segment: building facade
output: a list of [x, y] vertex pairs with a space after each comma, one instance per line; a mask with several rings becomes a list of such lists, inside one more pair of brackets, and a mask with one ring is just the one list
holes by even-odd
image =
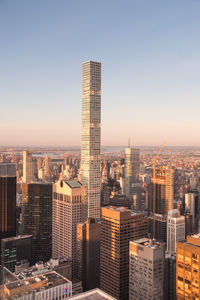
[[167, 251], [169, 252], [176, 253], [176, 242], [185, 240], [185, 217], [180, 215], [179, 211], [176, 209], [174, 209], [168, 212], [167, 223]]
[[192, 236], [187, 236], [186, 242], [177, 242], [176, 261], [176, 290], [177, 300], [194, 299], [200, 299], [200, 279], [199, 281], [200, 275], [200, 233]]
[[87, 217], [87, 208], [86, 189], [80, 182], [75, 180], [70, 180], [66, 181], [58, 180], [53, 186], [53, 227], [52, 236], [53, 250], [52, 252], [53, 258], [67, 257], [72, 259], [72, 277], [74, 278], [77, 274], [77, 224], [85, 221]]
[[0, 241], [4, 238], [15, 236], [16, 232], [16, 168], [15, 164], [9, 163], [1, 163], [0, 166]]
[[136, 240], [130, 242], [129, 258], [129, 300], [145, 300], [159, 300], [163, 299], [163, 288], [164, 266], [164, 248], [162, 243], [157, 242], [154, 240], [150, 240], [146, 238]]
[[81, 181], [87, 188], [88, 217], [95, 218], [100, 218], [100, 212], [101, 190], [100, 185], [101, 181], [100, 166], [100, 158], [101, 136], [101, 63], [97, 62], [89, 61], [82, 64], [82, 129], [81, 152]]
[[18, 236], [4, 239], [2, 239], [1, 244], [1, 263], [2, 267], [6, 267], [8, 269], [12, 272], [14, 272], [16, 263], [19, 262], [23, 260], [27, 260], [29, 262], [33, 261], [32, 260], [32, 236], [30, 235], [26, 235], [22, 236]]
[[77, 253], [78, 275], [78, 279], [82, 280], [83, 290], [85, 291], [100, 287], [99, 286], [100, 284], [100, 237], [101, 223], [93, 219], [88, 218], [86, 222], [77, 225]]
[[119, 300], [127, 300], [129, 293], [129, 275], [128, 271], [129, 265], [129, 240], [136, 239], [147, 236], [147, 218], [141, 213], [137, 213], [124, 207], [111, 207], [102, 207], [101, 232], [100, 265], [100, 288], [114, 297]]
[[148, 190], [149, 202], [148, 207], [149, 205], [149, 212], [153, 212], [153, 184], [155, 184], [155, 213], [162, 214], [167, 216], [168, 212], [174, 208], [174, 170], [170, 168], [162, 167], [156, 169], [155, 179], [155, 181], [153, 177], [151, 186], [150, 184]]
[[52, 185], [43, 183], [32, 183], [28, 184], [24, 183], [22, 185], [22, 231], [24, 235], [33, 235], [33, 247], [32, 252], [33, 256], [32, 265], [40, 260], [44, 261], [48, 261], [52, 256]]
[[26, 183], [30, 183], [34, 181], [34, 165], [32, 155], [30, 151], [24, 150], [23, 153], [23, 182]]

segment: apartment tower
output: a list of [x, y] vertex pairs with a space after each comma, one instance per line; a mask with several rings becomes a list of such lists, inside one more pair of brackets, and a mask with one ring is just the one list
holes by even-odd
[[102, 208], [101, 232], [100, 263], [100, 288], [114, 297], [119, 300], [127, 300], [129, 293], [129, 241], [133, 239], [138, 239], [147, 236], [147, 218], [141, 213], [137, 213], [124, 207], [115, 207], [111, 206]]
[[163, 299], [163, 287], [164, 265], [164, 261], [165, 257], [163, 244], [146, 238], [136, 240], [130, 242], [130, 247], [129, 258], [130, 256], [129, 265], [129, 300], [144, 300], [142, 299], [151, 300], [159, 300]]
[[82, 64], [82, 130], [81, 153], [81, 181], [87, 188], [88, 217], [93, 218], [100, 218], [100, 198], [101, 194], [100, 185], [101, 180], [100, 177], [100, 158], [101, 136], [101, 63], [97, 62], [89, 61]]
[[53, 223], [52, 234], [53, 254], [53, 258], [66, 257], [72, 259], [72, 273], [73, 279], [77, 274], [77, 254], [76, 256], [77, 248], [77, 224], [85, 221], [87, 217], [86, 189], [79, 181], [73, 180], [68, 180], [64, 181], [60, 180], [53, 184]]

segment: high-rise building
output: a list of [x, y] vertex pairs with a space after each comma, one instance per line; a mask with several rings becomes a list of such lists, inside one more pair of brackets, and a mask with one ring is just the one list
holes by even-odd
[[139, 169], [140, 163], [139, 158], [140, 154], [139, 153], [139, 149], [129, 147], [125, 149], [125, 195], [132, 199], [132, 197], [134, 192], [133, 188], [133, 184], [138, 183], [139, 181]]
[[46, 178], [49, 178], [51, 175], [51, 160], [49, 156], [47, 154], [44, 160], [44, 174]]
[[101, 190], [100, 185], [101, 181], [100, 164], [101, 131], [101, 63], [97, 62], [90, 61], [82, 63], [82, 130], [81, 153], [81, 181], [87, 188], [88, 217], [95, 218], [100, 218], [100, 210]]
[[79, 181], [75, 180], [68, 180], [64, 181], [60, 180], [53, 184], [53, 229], [52, 234], [53, 254], [53, 258], [58, 258], [62, 256], [67, 257], [72, 259], [72, 273], [73, 279], [77, 274], [77, 224], [85, 221], [87, 217], [86, 189]]
[[193, 193], [195, 192], [191, 193], [186, 193], [185, 196], [184, 207], [185, 205], [185, 213], [193, 215], [192, 216], [192, 224], [193, 230], [198, 227], [198, 197], [197, 193]]
[[37, 183], [33, 183], [27, 184], [23, 183], [22, 186], [22, 231], [24, 235], [33, 235], [33, 247], [32, 251], [33, 257], [31, 264], [33, 264], [40, 260], [44, 261], [48, 261], [52, 256], [52, 184]]
[[100, 265], [100, 288], [114, 297], [119, 300], [127, 300], [129, 293], [129, 275], [128, 271], [129, 265], [129, 241], [147, 236], [147, 218], [141, 213], [137, 213], [124, 207], [113, 207], [111, 206], [102, 208], [101, 230]]
[[156, 168], [155, 181], [154, 183], [154, 178], [152, 178], [152, 183], [149, 187], [148, 192], [149, 202], [148, 207], [149, 205], [149, 212], [153, 212], [153, 184], [155, 184], [155, 213], [162, 214], [167, 216], [168, 212], [174, 208], [174, 170], [169, 168], [164, 167]]
[[93, 219], [88, 218], [86, 222], [77, 225], [77, 255], [78, 273], [78, 277], [82, 282], [83, 287], [84, 291], [93, 289], [99, 287], [100, 283], [100, 232], [101, 226], [100, 222]]
[[30, 235], [25, 235], [21, 236], [17, 236], [9, 238], [2, 239], [1, 242], [1, 263], [2, 267], [6, 267], [8, 269], [12, 272], [16, 271], [15, 270], [15, 264], [23, 260], [27, 260], [29, 262], [33, 261], [32, 260], [32, 236]]
[[16, 168], [15, 164], [9, 163], [1, 163], [0, 166], [0, 241], [4, 238], [15, 236], [16, 232]]
[[167, 251], [170, 252], [175, 253], [176, 251], [176, 242], [185, 240], [185, 218], [184, 216], [180, 216], [178, 209], [174, 209], [168, 212], [167, 223]]
[[192, 299], [200, 299], [200, 279], [199, 281], [200, 275], [200, 234], [191, 236], [187, 236], [186, 242], [177, 242], [176, 261], [176, 290], [177, 300]]
[[23, 153], [23, 182], [26, 183], [30, 183], [34, 181], [34, 166], [31, 152], [26, 150], [24, 150]]
[[151, 214], [148, 218], [148, 232], [151, 238], [153, 238], [153, 223], [155, 219], [155, 239], [160, 242], [165, 243], [167, 243], [167, 216], [160, 214], [155, 214], [155, 218], [153, 218], [153, 214]]
[[174, 253], [165, 252], [165, 259], [164, 278], [164, 292], [163, 299], [166, 300], [176, 300], [176, 254]]
[[154, 240], [150, 240], [146, 238], [136, 240], [130, 242], [130, 247], [129, 258], [130, 256], [129, 265], [129, 300], [141, 300], [145, 299], [150, 300], [159, 300], [163, 299], [163, 288], [164, 266], [164, 248], [162, 243], [157, 242]]

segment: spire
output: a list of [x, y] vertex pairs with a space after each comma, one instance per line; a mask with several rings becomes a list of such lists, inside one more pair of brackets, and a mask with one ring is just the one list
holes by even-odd
[[130, 148], [130, 136], [128, 139], [128, 148]]

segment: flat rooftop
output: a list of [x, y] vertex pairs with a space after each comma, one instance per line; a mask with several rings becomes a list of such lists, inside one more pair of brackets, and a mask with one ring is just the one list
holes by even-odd
[[32, 293], [34, 289], [34, 291], [46, 290], [50, 288], [65, 284], [71, 282], [57, 273], [53, 271], [49, 272], [42, 275], [39, 275], [24, 279], [21, 281], [19, 280], [14, 282], [8, 283], [4, 285], [4, 290], [5, 296], [8, 296], [8, 293], [12, 295], [12, 297], [17, 296], [22, 296], [26, 294], [27, 293]]
[[64, 182], [70, 186], [72, 188], [80, 188], [82, 185], [79, 181], [75, 180], [65, 180]]
[[71, 297], [70, 299], [76, 300], [80, 299], [87, 300], [116, 300], [116, 299], [99, 289], [93, 289], [95, 290], [91, 290], [87, 292], [81, 293], [77, 295]]
[[30, 238], [33, 236], [31, 235], [20, 235], [12, 237], [2, 239], [3, 243], [4, 242], [14, 241], [22, 239]]
[[146, 238], [142, 238], [137, 240], [131, 241], [131, 243], [135, 243], [139, 245], [141, 245], [146, 247], [155, 249], [156, 248], [160, 248], [162, 245], [162, 243], [155, 241], [157, 240]]

